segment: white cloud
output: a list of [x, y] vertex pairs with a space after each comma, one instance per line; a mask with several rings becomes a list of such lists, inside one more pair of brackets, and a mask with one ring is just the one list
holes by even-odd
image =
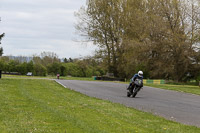
[[85, 0], [58, 0], [54, 1], [44, 0], [36, 0], [32, 1], [28, 0], [1, 0], [0, 11], [0, 17], [2, 18], [2, 22], [0, 24], [0, 33], [5, 32], [6, 34], [2, 41], [2, 45], [4, 49], [4, 55], [26, 55], [39, 54], [40, 52], [47, 51], [55, 52], [61, 57], [74, 57], [85, 56], [93, 53], [93, 52], [96, 47], [90, 44], [88, 48], [84, 46], [79, 43], [71, 41], [75, 38], [75, 32], [74, 25], [75, 21], [74, 12], [78, 10], [85, 2]]
[[[16, 40], [7, 41], [3, 41], [3, 43], [8, 44], [4, 48], [4, 54], [6, 51], [7, 55], [17, 55], [30, 56], [34, 54], [38, 54], [38, 56], [41, 52], [46, 51], [54, 52], [61, 58], [67, 57], [67, 58], [71, 57], [72, 58], [82, 57], [87, 55], [91, 55], [94, 54], [94, 48], [98, 48], [96, 47], [94, 47], [92, 43], [84, 44], [78, 42], [63, 40], [35, 40], [29, 39], [25, 38], [27, 39], [17, 39], [18, 45], [10, 45], [10, 44], [14, 44]], [[35, 45], [36, 44], [38, 45]]]

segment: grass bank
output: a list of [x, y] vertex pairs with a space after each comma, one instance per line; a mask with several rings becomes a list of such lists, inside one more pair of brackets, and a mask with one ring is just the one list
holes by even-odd
[[95, 81], [94, 78], [90, 77], [65, 77], [61, 76], [60, 79], [67, 80], [80, 80], [91, 81]]
[[115, 104], [110, 102], [89, 97], [65, 88], [59, 85], [53, 81], [48, 80], [26, 79], [18, 79], [6, 78], [0, 80], [0, 132], [66, 132], [75, 133], [79, 132], [84, 133], [108, 133], [112, 132], [119, 133], [138, 133], [136, 132], [143, 133], [157, 132], [166, 133], [186, 133], [184, 132], [195, 133], [200, 132], [200, 128], [189, 126], [184, 125], [174, 122], [163, 119], [163, 118], [129, 108], [119, 104]]
[[145, 86], [153, 87], [158, 88], [164, 89], [177, 91], [182, 92], [189, 93], [193, 94], [200, 95], [200, 87], [198, 86], [184, 85], [177, 85], [163, 84], [158, 85], [160, 84], [145, 84]]
[[[172, 90], [182, 92], [189, 93], [193, 94], [200, 95], [200, 88], [199, 86], [189, 85], [179, 84], [181, 85], [165, 84], [143, 84], [146, 86], [158, 88], [169, 90]], [[12, 78], [16, 79], [20, 78], [31, 79], [35, 79], [33, 78], [38, 79], [36, 78], [44, 79], [42, 78], [47, 79], [56, 79], [56, 76], [48, 76], [44, 77], [38, 76], [24, 76], [8, 75], [3, 75], [3, 78]], [[98, 80], [94, 80], [94, 78], [90, 77], [65, 77], [61, 76], [60, 79], [65, 80], [78, 80], [93, 81], [97, 81], [102, 82]], [[107, 82], [113, 82], [124, 83], [128, 85], [129, 83], [130, 82], [126, 82], [110, 81], [104, 81]]]
[[[2, 74], [2, 78], [22, 78], [31, 79], [35, 78], [35, 79], [39, 78], [43, 79], [41, 78], [48, 79], [57, 79], [57, 76], [47, 75], [49, 76], [33, 76], [19, 75], [14, 75]], [[74, 77], [60, 76], [60, 79], [65, 80], [83, 80], [90, 81], [94, 81], [94, 78], [92, 77]]]

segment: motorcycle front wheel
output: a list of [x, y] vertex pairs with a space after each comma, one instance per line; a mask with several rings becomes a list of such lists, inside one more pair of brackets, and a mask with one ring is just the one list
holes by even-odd
[[133, 97], [134, 99], [137, 94], [137, 92], [135, 92], [132, 97]]
[[137, 88], [135, 87], [133, 91], [133, 93], [132, 97], [134, 98], [137, 94]]

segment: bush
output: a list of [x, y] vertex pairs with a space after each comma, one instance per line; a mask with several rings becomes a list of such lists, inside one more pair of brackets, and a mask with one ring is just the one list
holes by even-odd
[[64, 65], [66, 69], [66, 75], [69, 75], [75, 77], [83, 77], [84, 75], [81, 69], [78, 64], [74, 63], [68, 63], [64, 64]]
[[48, 74], [55, 75], [59, 73], [60, 74], [61, 73], [60, 66], [61, 66], [60, 63], [54, 63], [47, 66], [47, 68]]
[[34, 75], [37, 76], [46, 76], [47, 72], [47, 70], [43, 65], [39, 64], [35, 64], [34, 67]]

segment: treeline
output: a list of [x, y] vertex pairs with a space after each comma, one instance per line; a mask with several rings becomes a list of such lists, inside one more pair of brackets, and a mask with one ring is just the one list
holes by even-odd
[[[5, 36], [5, 33], [0, 33], [0, 45], [1, 43], [2, 38]], [[1, 46], [0, 48], [0, 56], [2, 56], [3, 52], [3, 48]], [[0, 17], [0, 21], [1, 23], [1, 19]]]
[[111, 73], [118, 77], [125, 77], [129, 78], [139, 70], [144, 71], [145, 78], [160, 79], [171, 79], [177, 81], [186, 81], [192, 79], [200, 80], [200, 52], [199, 48], [200, 40], [200, 5], [198, 0], [120, 0], [87, 0], [86, 6], [81, 8], [76, 14], [78, 21], [76, 27], [77, 31], [88, 41], [92, 41], [99, 47], [99, 51], [96, 54], [102, 61], [105, 70]]
[[0, 70], [1, 70], [5, 73], [17, 73], [22, 75], [26, 75], [29, 72], [31, 72], [36, 76], [56, 75], [59, 74], [62, 76], [84, 77], [99, 76], [103, 75], [106, 73], [105, 72], [101, 67], [100, 63], [93, 58], [92, 57], [88, 57], [83, 59], [70, 59], [72, 58], [67, 59], [65, 58], [61, 63], [61, 61], [55, 53], [49, 52], [44, 52], [40, 54], [42, 55], [30, 57], [28, 59], [26, 62], [26, 57], [10, 58], [5, 56], [1, 57], [0, 58]]

